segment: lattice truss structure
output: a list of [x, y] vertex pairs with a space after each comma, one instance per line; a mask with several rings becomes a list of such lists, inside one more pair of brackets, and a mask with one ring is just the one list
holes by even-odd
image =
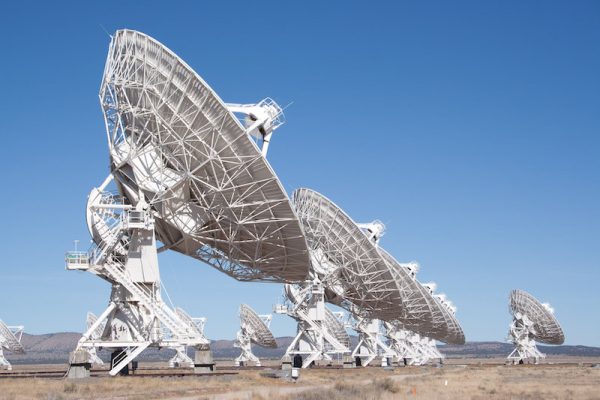
[[297, 334], [286, 350], [284, 358], [299, 355], [303, 358], [302, 368], [307, 368], [317, 361], [324, 360], [330, 361], [337, 357], [350, 353], [350, 339], [339, 314], [334, 313], [326, 307], [324, 297], [324, 289], [322, 283], [316, 278], [313, 282], [307, 282], [301, 285], [295, 285], [285, 284], [284, 289], [284, 303], [275, 306], [275, 312], [279, 314], [286, 314], [297, 321]]
[[464, 343], [464, 334], [455, 316], [456, 309], [444, 295], [436, 295], [430, 286], [422, 285], [416, 278], [418, 263], [399, 263], [378, 244], [385, 227], [380, 221], [364, 224], [357, 224], [333, 202], [317, 192], [303, 188], [295, 191], [292, 196], [292, 202], [304, 228], [310, 250], [312, 268], [315, 274], [323, 283], [327, 301], [340, 305], [351, 312], [369, 320], [380, 319], [386, 321], [396, 321], [407, 329], [444, 342], [459, 344]]
[[[140, 190], [155, 213], [157, 238], [169, 249], [195, 257], [239, 280], [267, 280], [289, 282], [305, 280], [308, 270], [308, 253], [299, 223], [289, 204], [289, 200], [277, 177], [248, 134], [269, 133], [280, 124], [280, 109], [268, 99], [256, 105], [233, 105], [231, 110], [191, 68], [164, 46], [140, 32], [120, 31], [111, 43], [100, 95], [105, 117], [114, 173], [125, 196], [135, 205]], [[244, 128], [231, 111], [247, 113], [250, 125]], [[255, 110], [265, 110], [262, 115]]]
[[326, 300], [349, 309], [357, 307], [372, 318], [393, 319], [406, 312], [403, 301], [403, 297], [398, 287], [392, 271], [382, 258], [371, 241], [360, 229], [340, 208], [318, 193], [308, 189], [297, 189], [292, 196], [292, 202], [298, 216], [302, 222], [311, 254], [312, 268], [319, 277], [326, 289]]
[[371, 319], [355, 316], [350, 323], [351, 327], [358, 333], [358, 343], [352, 353], [352, 357], [356, 359], [357, 357], [361, 359], [361, 366], [368, 366], [374, 360], [379, 357], [381, 358], [381, 366], [385, 367], [391, 364], [396, 355], [393, 349], [384, 342], [381, 332], [381, 327], [382, 321], [375, 319]]
[[[77, 349], [96, 347], [123, 350], [111, 360], [111, 375], [117, 373], [149, 346], [173, 348], [177, 354], [170, 364], [194, 366], [185, 348], [205, 349], [209, 344], [198, 324], [167, 306], [162, 299], [157, 253], [170, 249], [198, 259], [239, 280], [252, 281], [297, 282], [307, 278], [309, 262], [307, 245], [286, 193], [264, 156], [272, 133], [283, 121], [280, 108], [270, 98], [253, 105], [231, 105], [230, 109], [189, 66], [157, 41], [139, 32], [124, 30], [117, 32], [111, 42], [100, 92], [100, 100], [104, 114], [110, 155], [111, 173], [104, 183], [90, 193], [87, 208], [87, 223], [95, 244], [89, 253], [71, 252], [67, 254], [67, 269], [89, 270], [112, 284], [110, 305], [84, 334]], [[104, 330], [98, 340], [92, 335], [104, 323]], [[246, 126], [242, 125], [233, 112], [245, 116]], [[262, 138], [262, 153], [258, 146], [253, 137]], [[116, 192], [109, 191], [108, 186], [114, 181]], [[158, 240], [162, 245], [157, 252]]]
[[252, 345], [253, 343], [266, 348], [277, 348], [277, 344], [269, 328], [272, 318], [272, 314], [264, 315], [259, 315], [247, 305], [243, 304], [239, 308], [240, 325], [240, 329], [237, 333], [236, 340], [233, 345], [241, 350], [241, 354], [235, 360], [235, 365], [240, 366], [247, 365], [247, 363], [252, 362], [257, 366], [261, 366], [260, 360], [252, 351]]
[[443, 360], [444, 356], [438, 350], [434, 339], [423, 337], [416, 333], [402, 329], [395, 324], [388, 322], [384, 322], [384, 335], [387, 340], [387, 343], [394, 353], [398, 364], [411, 365], [424, 365], [433, 360]]
[[109, 305], [97, 319], [93, 317], [88, 318], [88, 328], [78, 343], [76, 351], [85, 352], [90, 363], [98, 362], [96, 348], [121, 350], [111, 358], [110, 374], [115, 375], [149, 346], [174, 349], [181, 364], [191, 367], [195, 366], [185, 350], [189, 346], [199, 348], [210, 344], [207, 339], [176, 312], [166, 305], [162, 299], [154, 230], [154, 220], [147, 204], [141, 199], [136, 206], [124, 203], [121, 198], [105, 190], [112, 180], [110, 175], [100, 187], [92, 190], [88, 199], [87, 214], [88, 227], [95, 244], [88, 253], [67, 252], [67, 269], [88, 270], [111, 283], [112, 287]]
[[[90, 339], [95, 340], [101, 340], [102, 335], [106, 324], [106, 321], [98, 323], [97, 324], [98, 318], [93, 312], [88, 312], [86, 319], [86, 332], [94, 326], [95, 329], [91, 330]], [[89, 360], [92, 365], [102, 366], [104, 363], [102, 359], [98, 356], [96, 347], [78, 347], [76, 350], [87, 352]]]
[[5, 350], [15, 354], [24, 354], [25, 351], [21, 343], [21, 339], [24, 331], [24, 326], [8, 326], [0, 319], [0, 369], [12, 370], [12, 366], [5, 357], [4, 352]]
[[548, 303], [541, 303], [530, 294], [520, 290], [514, 290], [510, 292], [509, 301], [509, 311], [513, 318], [509, 330], [509, 336], [508, 340], [514, 344], [515, 348], [507, 358], [514, 363], [532, 360], [536, 363], [541, 359], [545, 358], [545, 354], [541, 353], [537, 348], [536, 341], [549, 344], [560, 344], [564, 343], [564, 333], [560, 325], [554, 315], [554, 311]]

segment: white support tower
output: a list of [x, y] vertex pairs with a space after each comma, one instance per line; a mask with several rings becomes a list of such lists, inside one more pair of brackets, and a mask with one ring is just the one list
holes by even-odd
[[251, 361], [257, 366], [261, 366], [260, 360], [252, 351], [252, 343], [268, 348], [276, 348], [277, 344], [269, 328], [272, 318], [272, 314], [262, 315], [256, 314], [249, 306], [242, 304], [239, 311], [240, 323], [240, 329], [237, 333], [234, 347], [240, 348], [241, 354], [235, 360], [235, 366], [242, 366], [246, 365]]
[[421, 361], [421, 355], [417, 341], [418, 335], [412, 332], [403, 329], [399, 329], [395, 324], [386, 321], [384, 324], [384, 335], [387, 339], [388, 345], [395, 354], [398, 364], [411, 365], [419, 365]]
[[509, 312], [513, 315], [513, 320], [510, 325], [508, 340], [514, 344], [515, 348], [509, 355], [507, 359], [514, 364], [528, 361], [532, 361], [536, 364], [547, 356], [539, 351], [536, 345], [536, 341], [549, 344], [562, 344], [564, 341], [564, 334], [560, 325], [554, 316], [554, 311], [549, 304], [540, 302], [529, 293], [519, 290], [514, 290], [510, 293], [509, 300]]
[[[214, 365], [207, 340], [198, 322], [166, 305], [162, 298], [157, 252], [171, 250], [199, 260], [240, 281], [303, 282], [308, 276], [310, 263], [306, 239], [286, 192], [265, 157], [271, 135], [283, 122], [282, 109], [269, 98], [253, 105], [227, 105], [189, 65], [158, 41], [142, 33], [130, 30], [118, 30], [111, 39], [99, 95], [105, 122], [111, 174], [99, 188], [92, 190], [87, 203], [87, 224], [95, 246], [88, 252], [69, 252], [66, 257], [67, 269], [88, 271], [108, 281], [112, 287], [108, 307], [84, 334], [71, 360], [72, 377], [85, 377], [91, 363], [87, 349], [103, 347], [113, 350], [110, 373], [114, 376], [147, 347], [170, 348], [177, 352], [169, 364], [192, 366], [199, 372], [213, 369]], [[101, 323], [106, 325], [99, 339], [92, 336]], [[194, 361], [187, 354], [187, 347], [197, 348]], [[246, 116], [244, 126], [234, 113]], [[263, 140], [261, 149], [253, 137]], [[114, 189], [108, 192], [108, 186], [114, 179]]]
[[384, 334], [387, 340], [389, 346], [394, 352], [399, 365], [424, 365], [433, 360], [443, 360], [444, 357], [437, 348], [436, 342], [434, 339], [423, 337], [418, 334], [398, 327], [394, 323], [384, 322]]
[[316, 361], [324, 360], [331, 361], [335, 355], [340, 356], [350, 353], [349, 340], [344, 337], [345, 330], [342, 326], [342, 332], [338, 326], [342, 324], [325, 306], [323, 286], [317, 278], [301, 287], [286, 284], [284, 288], [286, 304], [276, 305], [275, 313], [285, 314], [295, 319], [298, 324], [296, 336], [288, 347], [284, 357], [292, 358], [298, 355], [302, 357], [302, 369], [310, 366]]
[[536, 364], [547, 356], [538, 350], [534, 339], [535, 333], [534, 323], [526, 315], [519, 312], [516, 312], [513, 316], [513, 320], [510, 325], [508, 340], [515, 345], [514, 350], [508, 355], [507, 359], [516, 363], [529, 359], [534, 361], [535, 365]]
[[379, 357], [381, 358], [380, 366], [385, 367], [392, 363], [395, 353], [382, 339], [381, 330], [381, 321], [376, 319], [371, 319], [358, 316], [355, 315], [352, 327], [359, 335], [359, 340], [357, 345], [352, 353], [352, 358], [360, 358], [362, 366], [368, 366], [374, 360]]
[[[69, 252], [66, 256], [66, 267], [70, 270], [85, 270], [101, 277], [111, 283], [112, 288], [109, 306], [88, 328], [78, 343], [77, 350], [85, 351], [90, 356], [89, 363], [93, 363], [97, 348], [113, 349], [109, 374], [115, 376], [149, 346], [175, 349], [181, 364], [194, 368], [194, 362], [185, 352], [187, 346], [197, 347], [208, 346], [209, 342], [203, 334], [194, 329], [175, 312], [165, 304], [162, 298], [154, 229], [154, 218], [142, 198], [135, 207], [124, 203], [106, 190], [113, 178], [111, 174], [99, 188], [93, 189], [88, 200], [87, 215], [88, 227], [95, 243], [89, 253]], [[104, 325], [103, 331], [98, 330]]]
[[24, 326], [8, 326], [0, 319], [0, 369], [12, 370], [12, 366], [4, 356], [4, 352], [5, 350], [15, 354], [24, 354], [25, 352], [21, 342], [22, 337], [24, 330]]

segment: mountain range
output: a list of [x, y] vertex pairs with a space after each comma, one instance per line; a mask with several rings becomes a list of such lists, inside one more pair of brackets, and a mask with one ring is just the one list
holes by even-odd
[[[53, 363], [67, 363], [70, 353], [76, 346], [77, 342], [81, 337], [81, 333], [65, 332], [61, 333], [43, 334], [39, 335], [23, 334], [22, 343], [26, 350], [26, 354], [21, 355], [8, 353], [7, 357], [12, 364]], [[449, 358], [485, 358], [504, 357], [512, 351], [513, 347], [510, 343], [494, 342], [468, 342], [463, 346], [451, 345], [440, 345], [439, 350]], [[539, 345], [539, 349], [545, 354], [559, 356], [600, 357], [600, 347], [563, 345], [559, 346], [547, 346]], [[233, 346], [234, 340], [214, 340], [211, 344], [214, 357], [218, 359], [232, 359], [239, 355], [240, 351]], [[263, 358], [280, 358], [284, 353], [287, 346], [292, 342], [293, 337], [280, 337], [275, 339], [279, 346], [275, 349], [267, 349], [256, 346], [252, 347], [256, 355]], [[141, 361], [160, 361], [167, 360], [175, 353], [171, 350], [167, 349], [158, 350], [154, 349], [149, 349], [142, 354]], [[100, 355], [103, 359], [109, 359], [109, 353], [101, 350]], [[357, 340], [354, 335], [352, 341], [354, 346]]]

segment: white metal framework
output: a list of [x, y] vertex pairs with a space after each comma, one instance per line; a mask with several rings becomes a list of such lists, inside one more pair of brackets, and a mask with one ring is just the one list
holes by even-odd
[[[88, 200], [88, 227], [95, 244], [89, 253], [67, 253], [67, 269], [86, 270], [103, 278], [112, 284], [111, 298], [107, 309], [90, 325], [78, 344], [78, 349], [93, 355], [96, 348], [106, 348], [121, 351], [111, 359], [110, 374], [115, 375], [149, 346], [173, 348], [184, 364], [193, 367], [193, 362], [184, 351], [187, 346], [202, 347], [210, 343], [203, 335], [194, 329], [162, 300], [154, 226], [154, 220], [147, 203], [141, 199], [136, 206], [126, 204], [118, 197], [105, 190], [112, 180], [110, 175], [99, 188], [92, 190]], [[99, 329], [103, 324], [104, 328], [100, 334]]]
[[403, 291], [406, 299], [406, 303], [410, 310], [404, 317], [393, 320], [406, 329], [425, 337], [433, 338], [442, 342], [454, 344], [465, 344], [465, 338], [463, 330], [455, 316], [456, 308], [445, 294], [435, 294], [437, 286], [435, 283], [420, 283], [415, 276], [420, 268], [416, 262], [400, 263], [392, 256], [382, 248], [378, 247], [380, 253], [396, 274], [397, 285], [403, 285]]
[[437, 348], [435, 340], [427, 337], [422, 337], [418, 334], [401, 328], [394, 323], [384, 322], [384, 334], [387, 339], [388, 345], [394, 351], [398, 364], [411, 365], [423, 365], [433, 360], [437, 360], [442, 361], [444, 357]]
[[292, 196], [292, 202], [304, 228], [310, 250], [312, 268], [325, 287], [326, 300], [344, 307], [361, 318], [395, 321], [401, 324], [404, 328], [447, 343], [463, 344], [465, 340], [463, 331], [454, 315], [456, 310], [444, 295], [438, 295], [417, 281], [416, 274], [419, 266], [415, 263], [401, 264], [378, 245], [386, 227], [379, 221], [365, 224], [357, 224], [340, 208], [324, 196], [310, 189], [302, 188], [295, 191]]
[[254, 343], [262, 347], [271, 348], [276, 348], [277, 344], [269, 328], [272, 318], [272, 314], [264, 315], [259, 315], [247, 305], [243, 304], [239, 308], [240, 325], [240, 329], [237, 333], [236, 339], [234, 346], [240, 348], [241, 354], [235, 360], [235, 366], [241, 366], [245, 365], [249, 362], [253, 362], [257, 366], [261, 366], [259, 358], [253, 354], [251, 345]]
[[303, 188], [295, 190], [292, 196], [292, 203], [302, 223], [311, 252], [312, 267], [323, 283], [326, 289], [326, 300], [349, 309], [357, 307], [372, 318], [392, 319], [405, 309], [403, 299], [390, 268], [379, 254], [372, 238], [364, 234], [360, 227], [338, 207], [328, 199], [314, 191]]
[[[269, 99], [254, 105], [233, 105], [231, 110], [204, 81], [183, 61], [168, 49], [153, 39], [138, 32], [126, 30], [117, 32], [111, 44], [100, 93], [106, 123], [113, 171], [121, 192], [131, 204], [137, 204], [141, 193], [149, 205], [155, 219], [157, 239], [164, 244], [163, 249], [171, 249], [199, 259], [239, 280], [267, 280], [281, 282], [294, 282], [306, 279], [309, 266], [307, 247], [299, 222], [292, 209], [287, 195], [274, 172], [251, 137], [257, 131], [269, 135], [281, 122], [281, 109]], [[253, 123], [244, 127], [231, 111], [245, 113]]]
[[507, 358], [514, 363], [522, 363], [528, 360], [533, 360], [534, 363], [538, 363], [540, 359], [545, 358], [545, 355], [538, 350], [535, 341], [550, 344], [562, 344], [564, 341], [564, 334], [560, 325], [554, 316], [554, 310], [546, 303], [541, 303], [530, 294], [521, 290], [514, 290], [510, 292], [509, 301], [509, 312], [513, 315], [513, 320], [510, 326], [509, 333], [509, 340], [516, 346]]
[[276, 306], [275, 313], [288, 315], [297, 321], [297, 334], [286, 350], [286, 357], [293, 357], [299, 354], [303, 359], [302, 368], [306, 368], [312, 365], [314, 361], [325, 360], [333, 360], [333, 357], [350, 353], [350, 340], [345, 328], [336, 315], [331, 312], [325, 305], [323, 284], [316, 278], [313, 283], [306, 283], [300, 286], [285, 284], [284, 289], [286, 302]]
[[4, 356], [4, 350], [9, 351], [15, 354], [24, 354], [25, 351], [21, 343], [21, 339], [24, 331], [24, 326], [8, 326], [0, 319], [0, 368], [3, 369], [12, 370], [12, 366]]
[[[115, 375], [148, 346], [173, 348], [177, 353], [170, 365], [195, 365], [185, 351], [188, 346], [205, 351], [209, 344], [198, 324], [190, 322], [189, 317], [168, 307], [162, 299], [157, 253], [166, 250], [173, 250], [200, 260], [239, 280], [254, 281], [296, 282], [306, 279], [309, 266], [308, 249], [300, 224], [277, 177], [264, 157], [272, 133], [283, 121], [281, 108], [269, 98], [255, 105], [226, 105], [206, 83], [183, 61], [159, 42], [139, 32], [121, 29], [111, 40], [99, 96], [104, 115], [109, 149], [111, 174], [100, 187], [92, 190], [87, 203], [87, 224], [95, 246], [88, 252], [69, 252], [66, 257], [67, 269], [85, 270], [100, 276], [112, 285], [111, 299], [107, 308], [84, 334], [77, 349], [102, 348], [114, 349], [110, 375]], [[247, 121], [244, 128], [233, 112], [245, 115]], [[100, 324], [106, 325], [99, 339], [93, 336]], [[250, 135], [262, 138], [262, 150]], [[108, 186], [113, 180], [117, 191], [109, 193]], [[163, 245], [157, 251], [157, 241]]]
[[[91, 332], [90, 338], [93, 340], [100, 340], [102, 336], [105, 327], [105, 323], [97, 323], [98, 319], [96, 315], [92, 312], [88, 312], [86, 319], [86, 331], [90, 330], [92, 326], [96, 327]], [[91, 364], [100, 366], [104, 364], [103, 360], [98, 356], [96, 347], [86, 347], [76, 350], [81, 350], [87, 353]]]
[[376, 319], [370, 319], [356, 316], [351, 323], [352, 328], [359, 334], [359, 340], [357, 345], [352, 353], [352, 357], [356, 359], [357, 357], [361, 359], [361, 366], [368, 366], [374, 360], [379, 357], [381, 358], [381, 366], [385, 367], [392, 364], [395, 353], [382, 339], [381, 330], [381, 321]]

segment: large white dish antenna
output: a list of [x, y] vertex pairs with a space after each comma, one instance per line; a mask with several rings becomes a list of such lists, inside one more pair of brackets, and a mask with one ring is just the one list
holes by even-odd
[[327, 300], [348, 308], [353, 308], [344, 302], [348, 301], [372, 317], [386, 320], [395, 319], [405, 310], [405, 305], [399, 288], [390, 267], [380, 255], [373, 241], [364, 234], [356, 223], [340, 208], [324, 196], [310, 189], [302, 188], [294, 191], [291, 200], [302, 223], [311, 252], [313, 270], [318, 274], [325, 287]]
[[523, 319], [523, 316], [533, 324], [529, 330], [534, 340], [542, 343], [558, 345], [564, 343], [565, 338], [564, 333], [559, 323], [555, 317], [550, 307], [546, 306], [540, 302], [530, 294], [521, 290], [514, 290], [510, 292], [509, 301], [509, 310], [515, 319]]
[[434, 294], [434, 287], [424, 287], [411, 272], [419, 268], [406, 267], [380, 247], [378, 249], [383, 258], [391, 265], [396, 277], [399, 286], [404, 294], [405, 302], [407, 310], [398, 321], [405, 329], [415, 332], [423, 336], [435, 339], [449, 344], [465, 344], [465, 338], [463, 330], [455, 316], [455, 307], [443, 296]]
[[269, 328], [256, 312], [246, 304], [242, 304], [239, 311], [241, 322], [241, 324], [247, 326], [251, 341], [259, 346], [269, 348], [277, 348], [277, 344]]
[[[204, 81], [182, 60], [159, 42], [142, 33], [129, 30], [116, 31], [110, 47], [100, 93], [107, 129], [111, 160], [111, 169], [121, 193], [132, 204], [137, 204], [142, 194], [153, 210], [157, 238], [163, 243], [162, 249], [171, 249], [200, 260], [239, 280], [262, 280], [282, 282], [301, 282], [307, 277], [309, 266], [307, 246], [300, 224], [276, 175], [249, 134], [256, 131], [254, 125], [244, 128], [231, 111], [244, 112], [244, 107], [230, 109]], [[268, 136], [273, 127], [265, 123], [259, 131]], [[277, 112], [267, 113], [265, 120], [277, 117]], [[276, 108], [262, 103], [258, 105], [268, 111]]]

